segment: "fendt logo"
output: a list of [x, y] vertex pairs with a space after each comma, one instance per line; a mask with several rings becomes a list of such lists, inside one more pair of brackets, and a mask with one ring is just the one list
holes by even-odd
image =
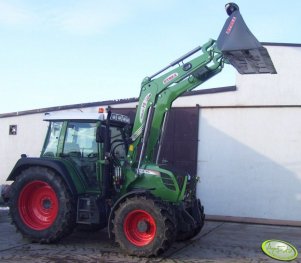
[[151, 93], [150, 93], [146, 95], [141, 105], [140, 114], [140, 122], [142, 125], [144, 117], [146, 109], [148, 102], [149, 101], [151, 97]]
[[233, 17], [232, 20], [231, 20], [229, 25], [226, 31], [226, 35], [227, 33], [229, 35], [231, 32], [236, 20], [236, 17]]

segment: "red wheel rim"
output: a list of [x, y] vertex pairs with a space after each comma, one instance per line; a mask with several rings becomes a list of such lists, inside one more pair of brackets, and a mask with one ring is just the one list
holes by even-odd
[[127, 215], [124, 222], [124, 231], [127, 239], [133, 244], [137, 246], [145, 246], [151, 243], [153, 240], [155, 236], [156, 232], [156, 223], [153, 217], [147, 212], [143, 210], [134, 210]]
[[29, 227], [35, 230], [42, 230], [46, 229], [51, 226], [54, 222], [57, 216], [58, 212], [58, 201], [56, 193], [50, 185], [42, 181], [34, 181], [27, 184], [22, 190], [19, 196], [18, 205], [19, 213], [24, 223]]

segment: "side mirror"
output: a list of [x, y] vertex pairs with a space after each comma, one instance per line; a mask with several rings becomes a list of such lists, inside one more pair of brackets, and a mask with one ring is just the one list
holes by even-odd
[[103, 126], [101, 125], [97, 127], [96, 136], [96, 142], [99, 143], [104, 143], [105, 139], [106, 128]]

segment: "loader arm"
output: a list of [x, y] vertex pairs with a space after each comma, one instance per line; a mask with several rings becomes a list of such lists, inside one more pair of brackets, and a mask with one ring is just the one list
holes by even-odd
[[[276, 71], [267, 51], [253, 35], [246, 25], [242, 17], [236, 4], [232, 3], [226, 5], [226, 10], [229, 16], [224, 25], [217, 41], [211, 39], [201, 47], [197, 47], [183, 56], [171, 63], [166, 67], [149, 77], [147, 77], [142, 81], [138, 107], [132, 131], [131, 142], [128, 153], [128, 161], [138, 172], [142, 164], [158, 162], [168, 113], [174, 100], [186, 92], [194, 89], [212, 77], [221, 72], [225, 63], [232, 64], [240, 74], [255, 74], [268, 73], [275, 74]], [[141, 145], [140, 151], [137, 150], [139, 145]]]
[[[129, 148], [129, 158], [131, 163], [135, 163], [138, 145], [142, 142], [142, 147], [138, 161], [138, 168], [142, 161], [154, 161], [154, 150], [157, 146], [158, 140], [161, 134], [161, 129], [174, 100], [186, 92], [192, 90], [203, 83], [210, 78], [217, 74], [222, 70], [224, 62], [222, 54], [216, 47], [214, 40], [211, 39], [201, 47], [196, 48], [172, 63], [162, 70], [150, 77], [146, 77], [142, 82], [140, 96], [131, 139], [132, 143]], [[193, 59], [184, 63], [184, 60], [199, 52], [203, 53]], [[177, 65], [178, 66], [168, 71], [168, 69]]]

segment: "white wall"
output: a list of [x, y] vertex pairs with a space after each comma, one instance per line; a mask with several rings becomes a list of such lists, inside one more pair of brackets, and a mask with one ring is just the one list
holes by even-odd
[[[301, 47], [277, 46], [267, 46], [278, 73], [277, 75], [237, 75], [236, 85], [238, 90], [233, 92], [182, 97], [174, 102], [173, 106], [177, 107], [201, 105], [200, 114], [198, 165], [198, 174], [201, 178], [201, 182], [198, 186], [199, 194], [205, 206], [206, 213], [210, 215], [219, 215], [301, 221], [301, 118], [301, 88], [299, 82], [299, 72], [301, 57]], [[0, 184], [4, 183], [8, 174], [19, 157], [21, 153], [26, 153], [30, 156], [39, 156], [45, 134], [47, 123], [41, 121], [44, 114], [33, 114], [0, 119]], [[8, 135], [8, 126], [12, 124], [18, 124], [18, 136]], [[114, 105], [114, 107], [135, 107], [136, 103]], [[86, 112], [97, 112], [97, 107], [81, 109]], [[216, 108], [224, 105], [231, 108]], [[255, 107], [253, 106], [270, 106], [274, 107]], [[300, 105], [299, 107], [288, 107], [293, 105]]]
[[[243, 106], [266, 105], [300, 105], [301, 99], [300, 71], [301, 51], [301, 47], [279, 46], [267, 46], [267, 48], [278, 74], [241, 75], [237, 73], [236, 80], [237, 91], [222, 93], [202, 95], [203, 96], [189, 96], [181, 98], [175, 101], [173, 105], [176, 106], [192, 106], [198, 104], [201, 106]], [[230, 67], [230, 65], [225, 65], [225, 67]]]
[[[1, 118], [0, 121], [0, 134], [1, 138], [0, 143], [0, 184], [4, 184], [7, 177], [14, 166], [16, 162], [20, 157], [21, 154], [25, 153], [29, 156], [39, 156], [44, 140], [46, 130], [47, 126], [47, 123], [42, 121], [42, 114], [30, 114], [32, 115], [16, 116], [17, 117]], [[9, 125], [17, 125], [17, 135], [9, 135]]]
[[202, 181], [198, 186], [198, 190], [207, 214], [212, 215], [219, 215], [301, 221], [301, 117], [301, 108], [233, 108], [229, 109], [200, 109], [200, 121], [198, 153], [198, 174]]
[[[205, 206], [206, 214], [215, 215], [301, 221], [301, 87], [299, 79], [300, 73], [301, 47], [281, 46], [267, 46], [269, 52], [278, 74], [256, 75], [237, 75], [236, 81], [237, 91], [224, 93], [184, 97], [174, 103], [175, 106], [199, 105], [206, 108], [200, 109], [198, 168], [198, 174], [201, 178], [201, 183], [198, 187], [199, 194]], [[257, 106], [274, 106], [272, 107], [255, 107]], [[224, 105], [227, 108], [216, 108]], [[299, 107], [289, 107], [294, 105], [299, 105]]]

